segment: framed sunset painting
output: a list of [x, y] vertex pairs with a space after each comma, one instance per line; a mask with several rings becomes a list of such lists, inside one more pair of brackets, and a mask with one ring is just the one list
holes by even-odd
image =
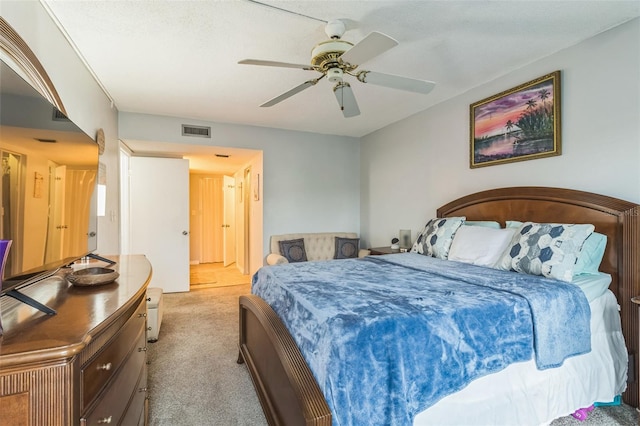
[[470, 167], [473, 168], [559, 155], [561, 154], [560, 71], [551, 73], [470, 105]]

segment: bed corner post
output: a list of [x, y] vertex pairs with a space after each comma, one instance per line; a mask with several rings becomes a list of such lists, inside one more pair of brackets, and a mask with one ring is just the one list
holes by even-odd
[[331, 412], [322, 393], [295, 342], [278, 316], [264, 300], [255, 295], [246, 295], [239, 298], [239, 364], [243, 361], [247, 368], [269, 425], [273, 426], [278, 425], [331, 426], [332, 422]]
[[623, 252], [624, 259], [621, 259], [623, 266], [621, 276], [621, 285], [622, 297], [620, 301], [623, 330], [626, 330], [625, 336], [629, 353], [629, 368], [628, 387], [622, 396], [626, 403], [635, 407], [640, 407], [640, 370], [639, 366], [640, 336], [640, 305], [636, 305], [631, 299], [640, 295], [640, 206], [635, 206], [623, 212], [620, 217], [622, 222], [623, 235], [622, 236]]

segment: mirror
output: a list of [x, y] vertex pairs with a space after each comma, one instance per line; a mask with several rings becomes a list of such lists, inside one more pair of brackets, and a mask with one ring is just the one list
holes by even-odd
[[[97, 143], [67, 118], [8, 65], [3, 60], [0, 64], [0, 152], [2, 179], [0, 187], [0, 239], [13, 241], [5, 270], [3, 283], [56, 268], [83, 256], [97, 248], [96, 192], [99, 164]], [[3, 293], [9, 284], [3, 284]]]

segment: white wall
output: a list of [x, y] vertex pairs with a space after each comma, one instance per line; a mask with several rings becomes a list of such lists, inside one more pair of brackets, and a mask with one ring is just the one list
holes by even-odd
[[[263, 259], [269, 251], [269, 237], [274, 234], [304, 232], [343, 231], [359, 232], [360, 202], [359, 139], [350, 137], [334, 136], [250, 126], [213, 123], [196, 120], [122, 112], [119, 119], [119, 135], [123, 139], [179, 143], [191, 145], [201, 144], [261, 150], [263, 154], [263, 170], [260, 177], [263, 202]], [[181, 135], [181, 124], [211, 126], [212, 139], [185, 137]], [[259, 171], [253, 167], [253, 175]]]
[[111, 103], [40, 3], [36, 1], [1, 1], [0, 12], [3, 17], [25, 41], [42, 64], [59, 94], [69, 118], [91, 137], [95, 137], [97, 130], [102, 127], [105, 134], [106, 148], [101, 160], [107, 167], [107, 198], [106, 203], [107, 215], [98, 219], [98, 252], [104, 254], [119, 254], [119, 230], [118, 209], [119, 201], [117, 110], [111, 107]]
[[[387, 246], [400, 229], [410, 228], [414, 239], [429, 218], [434, 216], [438, 207], [461, 196], [487, 189], [512, 186], [545, 186], [562, 187], [604, 194], [640, 204], [640, 19], [636, 19], [575, 46], [559, 52], [400, 122], [393, 124], [361, 139], [361, 234], [365, 244]], [[470, 104], [556, 70], [562, 70], [562, 155], [553, 157], [473, 169], [469, 168], [469, 110]]]

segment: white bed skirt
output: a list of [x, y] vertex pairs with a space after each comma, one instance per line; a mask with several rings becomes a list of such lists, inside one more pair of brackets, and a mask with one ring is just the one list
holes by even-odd
[[414, 426], [451, 425], [480, 426], [545, 425], [557, 418], [574, 413], [577, 409], [590, 406], [593, 402], [609, 402], [626, 389], [628, 358], [621, 327], [618, 304], [613, 293], [607, 290], [604, 294], [590, 303], [591, 311], [592, 350], [589, 354], [568, 358], [560, 368], [539, 371], [533, 361], [513, 364], [500, 372], [479, 378], [460, 391], [444, 398], [433, 406], [417, 415], [414, 420]]

